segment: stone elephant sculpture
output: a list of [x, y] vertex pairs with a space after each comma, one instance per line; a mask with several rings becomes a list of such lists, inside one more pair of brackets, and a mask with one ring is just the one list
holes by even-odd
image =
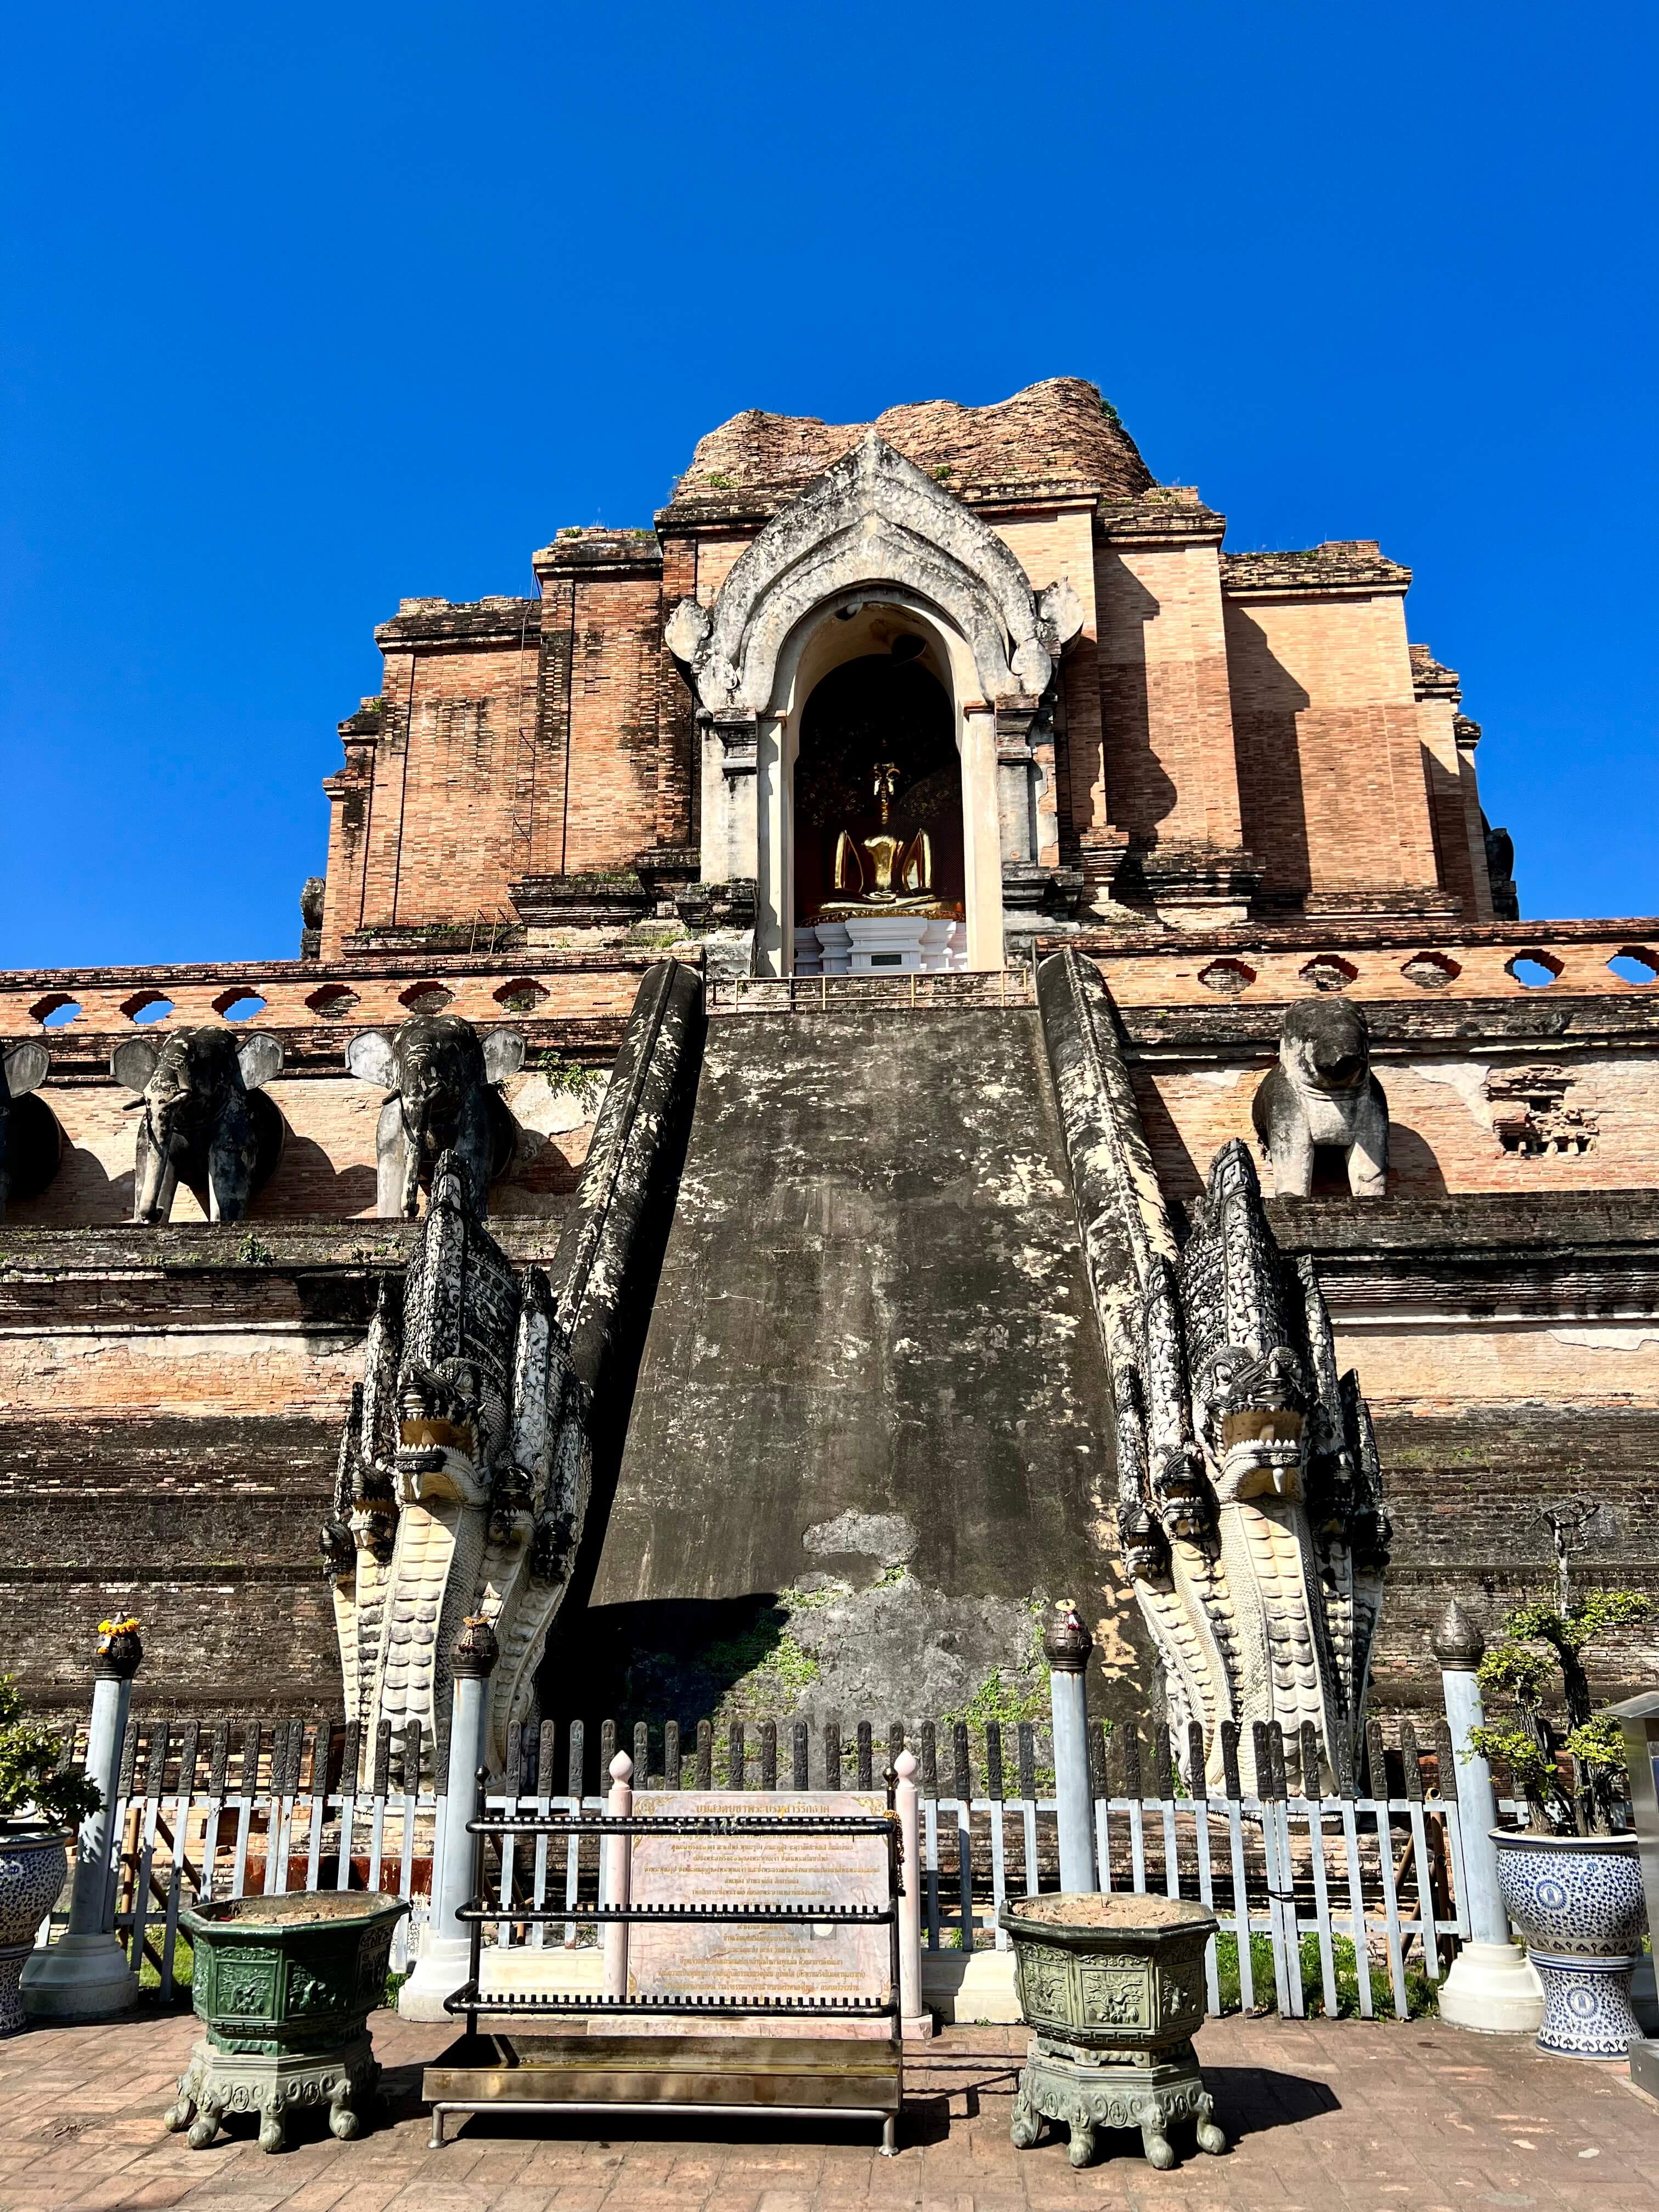
[[63, 1135], [55, 1116], [44, 1102], [31, 1096], [45, 1080], [51, 1066], [47, 1048], [32, 1039], [6, 1046], [0, 1056], [0, 1220], [10, 1196], [32, 1197], [49, 1182], [61, 1162]]
[[1364, 1014], [1353, 1002], [1340, 995], [1311, 997], [1290, 1006], [1281, 1026], [1279, 1066], [1261, 1081], [1253, 1103], [1254, 1127], [1272, 1162], [1277, 1195], [1306, 1197], [1312, 1189], [1316, 1149], [1330, 1147], [1345, 1154], [1349, 1190], [1356, 1197], [1383, 1197], [1387, 1189], [1389, 1111], [1383, 1088], [1370, 1072], [1369, 1030]]
[[207, 1027], [161, 1037], [125, 1039], [112, 1053], [111, 1071], [117, 1082], [140, 1095], [141, 1115], [136, 1141], [134, 1221], [151, 1224], [167, 1221], [180, 1180], [198, 1195], [212, 1222], [232, 1223], [244, 1217], [253, 1193], [276, 1171], [285, 1132], [279, 1109], [260, 1093], [282, 1070], [283, 1052], [277, 1038], [261, 1031], [239, 1036], [228, 1030]]
[[377, 1125], [377, 1215], [387, 1218], [416, 1217], [421, 1188], [428, 1186], [438, 1158], [450, 1150], [456, 1154], [471, 1206], [480, 1218], [486, 1214], [489, 1184], [509, 1164], [516, 1140], [516, 1127], [495, 1086], [522, 1067], [526, 1045], [518, 1031], [499, 1028], [483, 1036], [462, 1017], [414, 1016], [393, 1032], [370, 1030], [354, 1038], [345, 1054], [349, 1073], [390, 1093]]

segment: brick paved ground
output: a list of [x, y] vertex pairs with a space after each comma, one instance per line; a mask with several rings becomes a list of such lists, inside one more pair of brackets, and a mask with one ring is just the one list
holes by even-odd
[[1157, 2176], [1144, 2166], [1133, 2136], [1106, 2164], [1074, 2174], [1060, 2139], [1017, 2154], [1006, 2130], [1022, 2031], [963, 2027], [949, 2030], [914, 2069], [902, 2155], [885, 2161], [874, 2154], [873, 2130], [839, 2123], [828, 2142], [799, 2128], [644, 2122], [589, 2137], [534, 2123], [471, 2119], [445, 2150], [430, 2152], [418, 2099], [419, 2063], [441, 2047], [444, 2032], [378, 2017], [375, 2044], [388, 2069], [391, 2115], [356, 2145], [337, 2145], [311, 2119], [294, 2148], [275, 2158], [259, 2153], [246, 2124], [200, 2153], [159, 2125], [195, 2031], [189, 2014], [168, 2014], [99, 2028], [34, 2029], [0, 2046], [0, 2212], [139, 2212], [139, 2208], [231, 2206], [271, 2212], [835, 2212], [860, 2204], [954, 2212], [1056, 2212], [1098, 2205], [1160, 2208], [1158, 2212], [1342, 2207], [1595, 2207], [1595, 2212], [1653, 2212], [1659, 2200], [1659, 2109], [1631, 2088], [1622, 2069], [1540, 2057], [1524, 2040], [1480, 2038], [1443, 2026], [1225, 2021], [1206, 2027], [1200, 2046], [1232, 2153]]

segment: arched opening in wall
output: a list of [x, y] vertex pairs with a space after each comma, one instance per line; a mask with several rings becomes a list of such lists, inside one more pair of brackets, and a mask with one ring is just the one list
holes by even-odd
[[1255, 971], [1243, 961], [1224, 957], [1212, 962], [1199, 972], [1197, 979], [1201, 986], [1221, 995], [1233, 996], [1242, 994], [1255, 981]]
[[1507, 972], [1522, 986], [1528, 989], [1548, 988], [1563, 973], [1563, 963], [1550, 953], [1540, 949], [1518, 952], [1505, 963]]
[[901, 627], [887, 651], [865, 654], [835, 667], [813, 688], [802, 713], [793, 781], [795, 969], [798, 973], [870, 972], [966, 966], [965, 878], [962, 768], [951, 697], [925, 660], [925, 639]]
[[1626, 946], [1607, 962], [1607, 967], [1618, 979], [1632, 986], [1647, 987], [1659, 980], [1659, 957], [1650, 948], [1639, 946]]
[[1343, 992], [1357, 980], [1358, 970], [1352, 962], [1335, 955], [1319, 955], [1303, 966], [1299, 972], [1300, 979], [1316, 992], [1322, 994]]
[[526, 1014], [533, 1012], [544, 1004], [550, 994], [546, 988], [532, 978], [520, 977], [510, 980], [495, 989], [492, 995], [497, 1003], [507, 1012]]

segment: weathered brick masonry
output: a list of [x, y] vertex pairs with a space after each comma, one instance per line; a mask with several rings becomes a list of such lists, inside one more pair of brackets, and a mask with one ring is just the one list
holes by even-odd
[[[1098, 962], [1122, 1014], [1136, 1090], [1165, 1192], [1188, 1200], [1220, 1144], [1243, 1136], [1290, 1004], [1336, 989], [1364, 1006], [1392, 1121], [1388, 1197], [1273, 1201], [1281, 1241], [1318, 1257], [1345, 1360], [1358, 1364], [1376, 1419], [1398, 1539], [1376, 1676], [1381, 1710], [1425, 1710], [1435, 1694], [1425, 1631], [1453, 1592], [1486, 1625], [1548, 1579], [1544, 1502], [1585, 1488], [1604, 1504], [1582, 1575], [1659, 1592], [1652, 1529], [1659, 1469], [1659, 921], [1520, 922], [1501, 833], [1488, 836], [1459, 676], [1409, 635], [1409, 569], [1369, 540], [1273, 552], [1229, 552], [1225, 520], [1190, 488], [1160, 485], [1092, 385], [1059, 378], [992, 407], [898, 406], [865, 426], [744, 413], [703, 438], [650, 530], [559, 529], [532, 557], [529, 590], [465, 605], [410, 599], [378, 630], [383, 684], [340, 724], [320, 909], [297, 962], [25, 972], [0, 975], [0, 1042], [40, 1038], [64, 1158], [44, 1191], [12, 1200], [0, 1243], [0, 1658], [50, 1699], [80, 1701], [89, 1628], [109, 1604], [131, 1604], [146, 1621], [145, 1698], [196, 1710], [327, 1706], [338, 1686], [316, 1534], [378, 1274], [402, 1265], [408, 1229], [374, 1218], [377, 1091], [347, 1076], [344, 1048], [360, 1030], [439, 1010], [523, 1032], [527, 1059], [503, 1092], [519, 1136], [490, 1212], [515, 1261], [547, 1256], [586, 1154], [602, 1076], [651, 962], [743, 959], [761, 863], [713, 866], [704, 799], [756, 788], [754, 728], [721, 739], [667, 633], [684, 601], [713, 614], [749, 548], [872, 432], [1011, 553], [1033, 592], [1076, 599], [1047, 695], [1000, 705], [992, 773], [1030, 780], [1032, 842], [1023, 871], [1004, 854], [1004, 917], [981, 967], [1077, 943]], [[281, 1041], [282, 1163], [235, 1228], [210, 1228], [181, 1189], [170, 1228], [133, 1228], [134, 1118], [109, 1056], [164, 1000], [162, 1032], [228, 1022]], [[896, 1067], [938, 1063], [928, 1013], [893, 1010], [878, 1027]], [[1659, 1631], [1612, 1654], [1602, 1687], [1635, 1687], [1659, 1665]], [[964, 1429], [1011, 1381], [961, 1374]], [[811, 1160], [756, 1170], [757, 1213], [775, 1202], [769, 1175], [811, 1179]], [[617, 1601], [633, 1569], [612, 1552], [604, 1588]], [[994, 1115], [976, 1100], [977, 1142], [995, 1156]], [[957, 1017], [961, 1052], [989, 1033]]]
[[[1079, 593], [1084, 620], [1066, 655], [1056, 705], [1057, 846], [1043, 864], [1082, 863], [1085, 915], [1197, 896], [1243, 911], [1417, 912], [1481, 921], [1492, 914], [1473, 759], [1479, 727], [1456, 716], [1457, 677], [1407, 640], [1404, 606], [1411, 571], [1364, 541], [1270, 555], [1224, 553], [1225, 520], [1188, 489], [1156, 485], [1132, 441], [1091, 385], [1060, 378], [983, 410], [939, 404], [890, 410], [872, 427], [1003, 538], [1036, 587], [1063, 579]], [[653, 531], [564, 529], [533, 557], [537, 596], [458, 603], [410, 599], [375, 634], [386, 662], [381, 691], [340, 725], [346, 765], [327, 787], [333, 807], [322, 945], [331, 958], [362, 934], [515, 915], [514, 885], [532, 878], [617, 877], [695, 846], [698, 741], [688, 685], [663, 640], [667, 615], [682, 597], [711, 605], [738, 559], [773, 514], [854, 444], [867, 426], [742, 415], [702, 441]]]

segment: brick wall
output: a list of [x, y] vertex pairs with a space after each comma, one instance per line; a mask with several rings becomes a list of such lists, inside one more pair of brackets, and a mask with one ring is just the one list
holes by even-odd
[[1225, 612], [1227, 652], [1245, 843], [1265, 865], [1267, 894], [1287, 903], [1356, 893], [1385, 904], [1391, 890], [1433, 890], [1438, 881], [1417, 704], [1413, 690], [1400, 595], [1299, 599], [1229, 591]]
[[1468, 920], [1490, 920], [1490, 895], [1486, 896], [1484, 853], [1480, 854], [1479, 879], [1468, 830], [1473, 810], [1466, 784], [1474, 779], [1472, 753], [1467, 759], [1457, 741], [1455, 702], [1442, 697], [1419, 698], [1418, 708], [1420, 746], [1430, 802], [1431, 825], [1439, 881]]
[[574, 580], [567, 602], [574, 622], [569, 694], [568, 789], [547, 794], [545, 844], [552, 873], [580, 873], [625, 869], [655, 839], [657, 809], [657, 702], [661, 635], [660, 595], [657, 580]]
[[735, 563], [757, 533], [753, 529], [736, 535], [700, 534], [695, 541], [696, 596], [700, 605], [711, 606]]
[[[131, 1218], [137, 1100], [109, 1075], [113, 1047], [139, 1033], [125, 1009], [158, 994], [173, 1006], [153, 1034], [222, 1023], [218, 1004], [252, 994], [265, 1003], [241, 1028], [272, 1033], [283, 1045], [284, 1072], [266, 1089], [286, 1123], [281, 1163], [252, 1202], [249, 1224], [370, 1218], [375, 1210], [375, 1131], [385, 1094], [346, 1075], [343, 1060], [350, 1037], [374, 1026], [394, 1029], [410, 1016], [409, 1000], [437, 985], [450, 994], [447, 1008], [481, 1029], [513, 1028], [525, 1036], [528, 1064], [502, 1088], [519, 1133], [514, 1161], [491, 1193], [496, 1215], [556, 1218], [578, 1177], [592, 1132], [592, 1098], [578, 1109], [570, 1086], [573, 1066], [600, 1073], [608, 1066], [652, 953], [515, 954], [510, 962], [434, 953], [428, 961], [388, 957], [338, 966], [319, 962], [167, 969], [23, 972], [0, 978], [0, 1036], [35, 1036], [48, 1046], [52, 1073], [39, 1095], [56, 1117], [65, 1142], [58, 1173], [36, 1197], [11, 1199], [10, 1220], [34, 1228], [113, 1224]], [[30, 1009], [68, 995], [81, 1010], [68, 1025], [45, 1030]], [[498, 997], [528, 986], [544, 994], [532, 1015], [508, 1012]], [[202, 1220], [198, 1200], [181, 1185], [174, 1202], [176, 1222]]]
[[[267, 1087], [287, 1126], [280, 1164], [249, 1206], [249, 1224], [370, 1218], [375, 1215], [375, 1136], [385, 1094], [344, 1075], [282, 1077]], [[67, 1147], [58, 1176], [37, 1198], [14, 1200], [7, 1217], [20, 1226], [53, 1227], [117, 1224], [131, 1218], [134, 1191], [135, 1120], [131, 1094], [111, 1085], [50, 1085], [41, 1093], [64, 1130]], [[577, 1181], [592, 1134], [591, 1120], [568, 1127], [568, 1094], [538, 1071], [510, 1078], [501, 1092], [520, 1130], [516, 1158], [490, 1193], [492, 1213], [557, 1216]], [[178, 1223], [202, 1222], [206, 1217], [193, 1194], [180, 1184], [171, 1218]]]
[[[1390, 1121], [1389, 1197], [1403, 1199], [1486, 1191], [1527, 1194], [1545, 1190], [1607, 1190], [1659, 1187], [1659, 1049], [1603, 1054], [1550, 1048], [1543, 1054], [1431, 1050], [1417, 1058], [1375, 1055], [1374, 1069], [1388, 1097]], [[1237, 1136], [1250, 1145], [1262, 1164], [1264, 1187], [1272, 1190], [1272, 1171], [1256, 1142], [1250, 1113], [1255, 1095], [1273, 1061], [1264, 1054], [1194, 1068], [1141, 1065], [1134, 1078], [1161, 1179], [1171, 1194], [1191, 1195], [1201, 1188], [1210, 1160], [1223, 1144]], [[1565, 1084], [1565, 1103], [1593, 1115], [1598, 1126], [1589, 1152], [1527, 1156], [1504, 1149], [1494, 1122], [1514, 1102], [1502, 1094], [1505, 1078], [1535, 1062]]]
[[[265, 1223], [260, 1257], [250, 1257], [242, 1228], [204, 1229], [182, 1222], [156, 1230], [0, 1227], [0, 1607], [28, 1632], [0, 1638], [0, 1665], [19, 1674], [33, 1697], [83, 1709], [96, 1621], [112, 1609], [131, 1609], [143, 1620], [147, 1660], [139, 1697], [149, 1708], [210, 1713], [330, 1709], [340, 1697], [331, 1600], [316, 1549], [338, 1437], [380, 1271], [404, 1266], [412, 1231], [404, 1224], [362, 1224], [337, 1231]], [[558, 1223], [497, 1221], [495, 1231], [519, 1266], [550, 1258]]]
[[[656, 654], [657, 783], [655, 841], [660, 847], [684, 848], [692, 842], [697, 829], [699, 775], [691, 688], [667, 647], [659, 641]], [[665, 542], [661, 603], [665, 618], [682, 599], [696, 597], [696, 542], [681, 539]]]
[[[1127, 500], [1059, 481], [1034, 486], [1016, 507], [988, 489], [954, 485], [1004, 538], [1037, 587], [1066, 575], [1084, 599], [1085, 624], [1065, 660], [1058, 842], [1068, 859], [1115, 829], [1141, 842], [1255, 855], [1266, 866], [1268, 906], [1420, 909], [1438, 894], [1472, 919], [1481, 915], [1471, 759], [1440, 700], [1418, 701], [1401, 610], [1408, 574], [1365, 544], [1320, 547], [1307, 554], [1221, 555], [1224, 522], [1188, 489], [1152, 487]], [[507, 911], [511, 883], [524, 876], [621, 872], [651, 845], [684, 846], [696, 831], [696, 737], [685, 682], [662, 644], [664, 611], [687, 592], [710, 605], [771, 508], [755, 489], [684, 498], [659, 518], [660, 533], [568, 530], [535, 557], [539, 599], [410, 603], [376, 635], [386, 657], [382, 692], [341, 726], [346, 763], [326, 787], [332, 803], [323, 950], [334, 957], [359, 927], [407, 927]]]
[[1072, 583], [1084, 608], [1081, 631], [1066, 649], [1060, 672], [1064, 698], [1057, 733], [1057, 806], [1060, 853], [1071, 860], [1079, 844], [1107, 822], [1103, 763], [1099, 651], [1091, 507], [1085, 504], [1041, 517], [986, 516], [996, 532], [1018, 559], [1034, 590], [1041, 591], [1061, 578]]
[[[146, 1622], [151, 1698], [208, 1711], [330, 1706], [336, 1696], [331, 1624], [313, 1550], [338, 1430], [380, 1270], [401, 1265], [412, 1232], [404, 1224], [297, 1224], [270, 1219], [252, 1255], [243, 1230], [4, 1227], [0, 1243], [0, 1595], [32, 1624], [26, 1648], [8, 1650], [35, 1691], [80, 1703], [91, 1626], [112, 1603], [131, 1605]], [[1377, 1419], [1396, 1546], [1376, 1673], [1381, 1711], [1431, 1712], [1436, 1686], [1426, 1633], [1453, 1593], [1492, 1632], [1508, 1607], [1548, 1588], [1551, 1558], [1540, 1508], [1569, 1492], [1589, 1489], [1607, 1508], [1580, 1580], [1659, 1590], [1650, 1530], [1659, 1498], [1659, 1282], [1653, 1275], [1654, 1193], [1607, 1204], [1530, 1187], [1496, 1199], [1425, 1200], [1410, 1207], [1338, 1200], [1273, 1203], [1273, 1223], [1285, 1248], [1315, 1253], [1331, 1305], [1341, 1361], [1357, 1365]], [[1659, 1662], [1659, 1633], [1627, 1638], [1597, 1663], [1596, 1686], [1608, 1694], [1637, 1686]], [[557, 1222], [498, 1216], [496, 1231], [517, 1265], [550, 1256]], [[951, 1418], [972, 1420], [968, 1397]]]
[[[1440, 1684], [1430, 1640], [1452, 1593], [1490, 1644], [1500, 1635], [1506, 1613], [1522, 1603], [1555, 1597], [1554, 1558], [1543, 1510], [1577, 1490], [1590, 1492], [1600, 1504], [1592, 1545], [1573, 1562], [1577, 1588], [1633, 1588], [1659, 1600], [1659, 1575], [1650, 1534], [1659, 1502], [1659, 1419], [1648, 1406], [1528, 1403], [1511, 1395], [1486, 1404], [1461, 1404], [1455, 1409], [1371, 1400], [1395, 1536], [1372, 1676], [1371, 1709], [1381, 1717], [1436, 1713]], [[1659, 1625], [1652, 1621], [1609, 1640], [1589, 1656], [1593, 1694], [1607, 1701], [1651, 1686], [1659, 1661]], [[1369, 1338], [1346, 1352], [1368, 1362], [1374, 1346]]]
[[[468, 951], [465, 929], [408, 954], [355, 956], [347, 962], [240, 963], [0, 972], [0, 1037], [40, 1036], [59, 1063], [79, 1073], [104, 1068], [114, 1042], [135, 1033], [131, 1010], [159, 996], [172, 1003], [165, 1024], [176, 1029], [222, 1021], [223, 1006], [252, 996], [264, 1003], [236, 1028], [274, 1030], [283, 1040], [286, 1055], [312, 1060], [339, 1057], [356, 1030], [406, 1019], [411, 1001], [438, 987], [449, 994], [444, 1010], [485, 1026], [506, 1025], [521, 1030], [530, 1048], [582, 1044], [584, 1031], [592, 1031], [592, 1057], [609, 1057], [620, 1036], [617, 1021], [630, 1011], [641, 976], [660, 954], [655, 950], [607, 947], [581, 953], [514, 949], [489, 955], [480, 930], [478, 951]], [[516, 1015], [503, 1006], [501, 995], [526, 982], [541, 994], [532, 1015]], [[79, 1010], [64, 1025], [45, 1029], [40, 1009], [67, 1000]]]
[[374, 751], [374, 779], [368, 796], [361, 918], [352, 927], [404, 927], [466, 919], [476, 914], [511, 915], [507, 886], [523, 870], [530, 848], [515, 826], [514, 803], [521, 753], [533, 743], [539, 669], [539, 642], [532, 635], [524, 649], [499, 644], [438, 651], [388, 652], [384, 690], [390, 707]]
[[1237, 850], [1242, 837], [1238, 769], [1236, 766], [1217, 553], [1213, 542], [1141, 547], [1116, 542], [1102, 548], [1096, 574], [1102, 626], [1102, 685], [1108, 795], [1112, 821], [1138, 838], [1184, 841]]
[[[1470, 1006], [1532, 1009], [1523, 1018], [1536, 1036], [1595, 1034], [1608, 1022], [1621, 1028], [1648, 1019], [1639, 1010], [1659, 1003], [1653, 980], [1633, 983], [1611, 971], [1607, 963], [1626, 948], [1647, 949], [1659, 967], [1659, 918], [1467, 925], [1328, 921], [1162, 935], [1101, 932], [1041, 940], [1044, 952], [1073, 942], [1097, 960], [1120, 1008], [1204, 1008], [1221, 1036], [1241, 1020], [1274, 1037], [1282, 1006], [1314, 989], [1308, 971], [1320, 962], [1337, 962], [1346, 973], [1343, 991], [1382, 1013], [1389, 1002], [1447, 1023], [1446, 1036], [1471, 1036], [1464, 1024]], [[1554, 982], [1540, 987], [1511, 972], [1511, 963], [1531, 952], [1554, 966]]]

